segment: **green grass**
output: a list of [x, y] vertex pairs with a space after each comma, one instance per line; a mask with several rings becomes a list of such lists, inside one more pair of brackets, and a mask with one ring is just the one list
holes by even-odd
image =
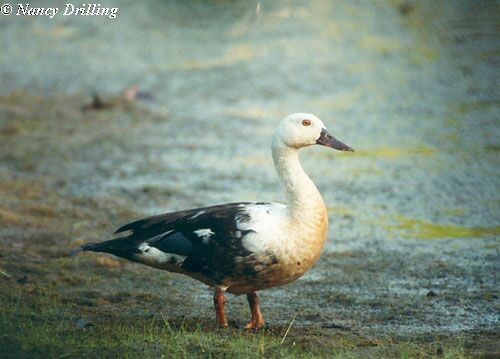
[[[221, 330], [203, 320], [183, 319], [168, 320], [163, 314], [153, 315], [132, 315], [123, 311], [116, 311], [111, 308], [86, 308], [84, 314], [78, 305], [64, 303], [51, 287], [24, 286], [22, 290], [14, 289], [7, 296], [6, 291], [0, 291], [0, 357], [31, 358], [41, 357], [64, 358], [99, 357], [120, 357], [127, 358], [146, 357], [186, 358], [199, 357], [207, 358], [220, 357], [256, 358], [260, 357], [283, 358], [314, 358], [318, 357], [339, 358], [379, 357], [384, 358], [461, 358], [466, 357], [460, 341], [443, 345], [437, 342], [423, 343], [400, 341], [393, 339], [368, 339], [360, 335], [327, 333], [318, 328], [292, 328], [285, 341], [281, 343], [287, 326], [280, 326], [255, 333], [236, 328]], [[88, 319], [82, 321], [80, 315]]]
[[96, 315], [92, 320], [78, 322], [77, 308], [71, 305], [63, 305], [50, 289], [38, 290], [26, 297], [22, 291], [11, 296], [1, 295], [0, 324], [0, 354], [18, 357], [86, 357], [105, 356], [136, 357], [140, 355], [148, 357], [191, 357], [195, 356], [208, 357], [222, 356], [255, 357], [271, 355], [275, 357], [310, 357], [308, 354], [288, 343], [281, 345], [279, 336], [266, 330], [258, 333], [249, 332], [238, 329], [220, 330], [207, 323], [196, 323], [191, 320], [171, 322], [161, 315], [153, 317], [143, 316], [136, 318], [130, 317], [125, 313], [110, 312], [101, 317]]

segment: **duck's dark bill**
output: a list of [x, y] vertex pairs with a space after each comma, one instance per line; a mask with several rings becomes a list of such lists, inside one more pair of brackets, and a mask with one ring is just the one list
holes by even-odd
[[338, 140], [329, 133], [326, 129], [322, 129], [320, 136], [316, 141], [316, 143], [325, 146], [333, 148], [338, 150], [345, 151], [349, 151], [354, 152], [354, 149], [353, 149], [345, 144]]

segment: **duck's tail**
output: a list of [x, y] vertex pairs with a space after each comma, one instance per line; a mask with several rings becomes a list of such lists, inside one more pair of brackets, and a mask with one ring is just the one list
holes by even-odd
[[101, 243], [87, 243], [71, 250], [70, 255], [73, 256], [77, 255], [80, 252], [85, 251], [90, 251], [99, 252], [103, 251], [98, 248], [100, 247], [99, 244]]
[[104, 248], [105, 246], [101, 245], [106, 242], [102, 242], [104, 243], [86, 243], [79, 247], [78, 251], [88, 251], [101, 252]]
[[130, 259], [131, 256], [137, 252], [137, 245], [132, 241], [127, 238], [119, 238], [97, 243], [88, 243], [84, 244], [77, 248], [72, 251], [72, 255], [75, 255], [80, 252], [84, 251], [103, 252], [112, 254], [119, 257]]

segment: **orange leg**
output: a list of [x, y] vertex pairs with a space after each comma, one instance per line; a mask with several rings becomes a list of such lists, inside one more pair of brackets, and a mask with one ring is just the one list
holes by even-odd
[[216, 290], [214, 296], [214, 304], [216, 315], [216, 323], [219, 327], [223, 328], [227, 328], [228, 324], [224, 309], [225, 302], [225, 298], [224, 293], [223, 291]]
[[263, 327], [264, 323], [264, 319], [261, 313], [259, 305], [259, 298], [257, 293], [256, 292], [252, 292], [247, 294], [247, 298], [250, 306], [251, 312], [251, 320], [246, 324], [245, 329], [253, 329], [255, 330], [260, 328]]

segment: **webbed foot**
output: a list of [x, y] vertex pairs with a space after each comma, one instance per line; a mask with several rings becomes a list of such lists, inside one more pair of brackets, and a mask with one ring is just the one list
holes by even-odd
[[257, 292], [252, 292], [247, 294], [248, 302], [250, 306], [252, 316], [250, 321], [245, 325], [245, 329], [257, 330], [263, 327], [265, 322], [260, 310], [259, 303], [259, 298]]

